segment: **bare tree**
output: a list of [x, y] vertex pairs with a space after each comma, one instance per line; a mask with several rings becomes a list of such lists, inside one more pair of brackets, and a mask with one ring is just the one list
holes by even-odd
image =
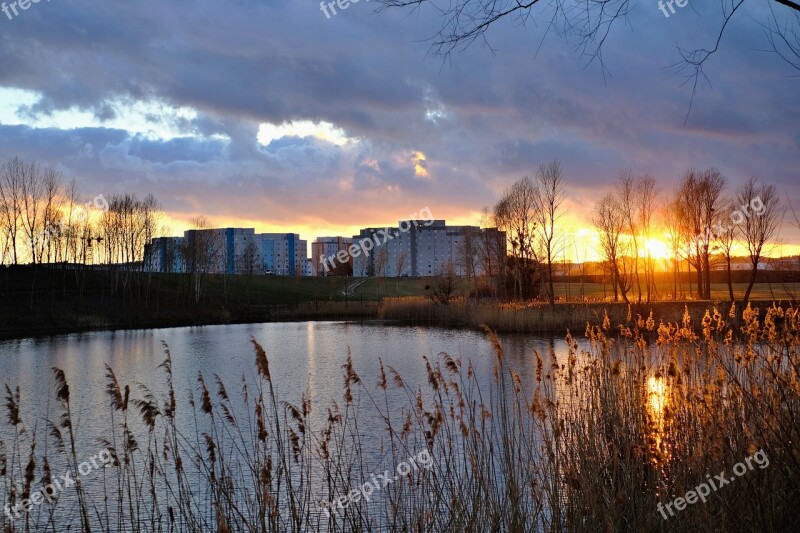
[[680, 218], [684, 224], [684, 231], [688, 236], [687, 256], [691, 265], [695, 267], [697, 275], [698, 297], [702, 299], [710, 299], [710, 262], [709, 258], [712, 235], [712, 229], [718, 225], [720, 211], [722, 204], [722, 193], [726, 185], [726, 180], [716, 168], [712, 167], [700, 172], [691, 169], [683, 176], [676, 195], [676, 203], [678, 207]]
[[[6, 265], [11, 256], [10, 251], [10, 247], [11, 243], [10, 236], [4, 224], [0, 222], [0, 266]], [[5, 220], [6, 216], [4, 212], [6, 208], [4, 204], [0, 201], [0, 221]]]
[[630, 253], [631, 249], [629, 245], [623, 244], [624, 249], [620, 252], [618, 274], [620, 291], [626, 304], [631, 302], [627, 295], [633, 288], [636, 279], [635, 268], [636, 260]]
[[239, 263], [238, 271], [249, 278], [257, 273], [260, 263], [258, 247], [252, 240], [249, 239], [238, 259]]
[[437, 305], [449, 305], [455, 291], [457, 278], [456, 277], [454, 265], [449, 261], [440, 271], [439, 276], [431, 283], [433, 284], [425, 287], [427, 291], [426, 296]]
[[460, 274], [466, 277], [467, 285], [467, 295], [469, 295], [475, 275], [477, 257], [478, 239], [475, 234], [474, 228], [470, 227], [466, 227], [462, 229], [461, 236], [457, 251], [457, 258]]
[[536, 204], [536, 210], [537, 232], [543, 257], [546, 261], [547, 271], [546, 289], [549, 302], [552, 307], [555, 303], [553, 261], [559, 250], [561, 243], [556, 240], [556, 224], [561, 215], [560, 208], [565, 198], [565, 187], [562, 168], [559, 160], [555, 159], [549, 163], [541, 165], [536, 176], [537, 192], [535, 196]]
[[253, 240], [249, 240], [245, 246], [239, 258], [239, 271], [246, 276], [246, 283], [247, 303], [250, 304], [251, 294], [250, 286], [251, 288], [252, 278], [258, 270], [261, 263], [259, 255], [259, 248]]
[[195, 303], [199, 303], [202, 289], [202, 282], [207, 275], [218, 270], [222, 263], [224, 252], [224, 243], [218, 233], [213, 231], [211, 222], [205, 217], [199, 216], [188, 221], [193, 229], [188, 231], [181, 252], [185, 270], [194, 282], [193, 287]]
[[[625, 218], [618, 200], [613, 194], [608, 194], [595, 205], [592, 221], [599, 233], [601, 251], [611, 270], [614, 301], [619, 301], [619, 290], [622, 286], [620, 276], [620, 264], [622, 246], [621, 239], [623, 230], [625, 226]], [[627, 291], [623, 290], [622, 297], [626, 303], [630, 303], [627, 296]]]
[[158, 203], [152, 195], [147, 195], [142, 201], [134, 194], [127, 193], [112, 195], [108, 202], [108, 208], [101, 217], [100, 229], [104, 245], [104, 259], [107, 264], [119, 264], [126, 270], [135, 270], [144, 267], [144, 253], [145, 247], [156, 235], [159, 224], [159, 210]]
[[59, 255], [59, 242], [64, 225], [61, 219], [61, 211], [64, 206], [63, 175], [54, 168], [48, 167], [43, 170], [42, 181], [43, 190], [42, 223], [42, 233], [40, 238], [38, 254], [41, 262], [53, 262]]
[[[361, 277], [369, 275], [370, 265], [370, 258], [367, 252], [361, 251], [357, 255], [351, 256], [351, 260], [353, 267], [353, 275]], [[325, 275], [331, 275], [326, 273]]]
[[64, 215], [64, 226], [60, 235], [59, 245], [63, 248], [61, 252], [64, 262], [78, 263], [78, 239], [80, 234], [76, 227], [78, 221], [73, 218], [75, 206], [78, 202], [79, 195], [77, 181], [73, 178], [69, 183], [64, 192], [65, 211]]
[[41, 261], [38, 254], [43, 233], [43, 207], [44, 185], [39, 165], [35, 163], [22, 164], [22, 214], [21, 219], [23, 232], [29, 249], [31, 263], [35, 264]]
[[537, 228], [537, 209], [539, 205], [539, 193], [533, 180], [528, 176], [512, 184], [494, 208], [494, 217], [498, 227], [506, 232], [510, 240], [514, 265], [514, 291], [520, 299], [523, 299], [530, 284], [526, 274], [529, 270], [532, 263], [539, 263], [539, 257], [536, 250], [537, 242], [536, 236]]
[[677, 300], [680, 283], [682, 254], [685, 248], [686, 238], [684, 231], [684, 225], [681, 219], [678, 205], [673, 201], [663, 206], [661, 210], [661, 223], [666, 233], [672, 256], [673, 276], [673, 300]]
[[8, 242], [7, 246], [10, 250], [12, 256], [13, 264], [19, 264], [19, 256], [18, 239], [21, 223], [23, 204], [23, 183], [24, 164], [20, 159], [15, 157], [4, 162], [0, 168], [0, 203], [2, 207], [0, 212], [2, 227], [7, 236]]
[[399, 250], [395, 256], [395, 263], [394, 265], [396, 277], [401, 277], [406, 266], [407, 260], [407, 256], [405, 250]]
[[381, 245], [378, 249], [375, 255], [374, 266], [375, 264], [375, 275], [378, 277], [387, 277], [388, 273], [389, 263], [389, 258], [388, 251], [386, 245]]
[[784, 214], [777, 190], [774, 185], [763, 184], [759, 186], [756, 177], [751, 177], [739, 190], [737, 196], [738, 209], [743, 211], [744, 220], [737, 226], [739, 233], [748, 252], [751, 264], [751, 274], [743, 300], [742, 307], [746, 307], [757, 275], [758, 266], [762, 258], [765, 244], [776, 236]]
[[636, 284], [637, 290], [637, 300], [640, 304], [642, 300], [642, 292], [639, 271], [639, 265], [640, 245], [637, 211], [636, 185], [637, 179], [631, 171], [627, 171], [620, 174], [616, 188], [616, 193], [618, 197], [618, 203], [624, 222], [624, 227], [628, 238], [633, 246], [631, 262], [633, 278]]
[[644, 241], [645, 249], [645, 278], [647, 301], [649, 303], [655, 291], [655, 287], [654, 264], [651, 251], [648, 245], [652, 236], [653, 226], [653, 216], [656, 210], [656, 201], [659, 191], [655, 179], [648, 175], [637, 176], [634, 184], [635, 210], [637, 224], [641, 237]]
[[[719, 229], [715, 234], [716, 245], [722, 254], [725, 262], [726, 274], [726, 278], [729, 294], [729, 298], [731, 302], [735, 302], [732, 280], [732, 255], [738, 231], [735, 225], [724, 225], [720, 224]], [[725, 201], [724, 211], [733, 212], [737, 209], [735, 204], [732, 200]]]
[[502, 233], [498, 230], [494, 228], [489, 228], [490, 224], [498, 226], [497, 222], [493, 220], [493, 215], [485, 206], [479, 224], [482, 229], [477, 247], [478, 263], [481, 269], [483, 278], [487, 279], [495, 298], [497, 297], [499, 288], [503, 286], [503, 278], [505, 262], [507, 254], [506, 244]]

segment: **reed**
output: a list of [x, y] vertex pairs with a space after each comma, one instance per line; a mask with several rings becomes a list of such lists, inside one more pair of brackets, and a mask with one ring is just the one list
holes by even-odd
[[[613, 323], [624, 323], [638, 315], [647, 316], [652, 313], [667, 322], [680, 322], [686, 309], [695, 322], [700, 322], [708, 307], [708, 302], [657, 302], [627, 305], [623, 303], [605, 302], [577, 303], [559, 302], [552, 306], [543, 302], [503, 302], [492, 300], [480, 300], [456, 298], [447, 306], [437, 305], [428, 299], [420, 297], [387, 298], [380, 306], [379, 317], [405, 324], [438, 325], [448, 327], [458, 326], [476, 329], [486, 325], [499, 332], [546, 333], [561, 335], [566, 331], [583, 331], [587, 323], [599, 323], [607, 314]], [[731, 306], [726, 303], [720, 307], [725, 314]]]
[[[98, 445], [109, 450], [113, 459], [103, 471], [102, 489], [90, 490], [81, 485], [15, 520], [0, 516], [3, 531], [205, 531], [716, 531], [720, 530], [789, 531], [796, 523], [796, 507], [800, 499], [800, 309], [775, 307], [743, 310], [741, 325], [731, 326], [735, 313], [708, 309], [699, 321], [686, 308], [680, 320], [659, 323], [650, 315], [613, 318], [606, 313], [583, 326], [589, 348], [581, 350], [575, 338], [567, 333], [565, 355], [535, 353], [530, 383], [506, 362], [501, 342], [491, 328], [485, 331], [494, 352], [493, 378], [482, 381], [471, 363], [445, 354], [426, 360], [427, 384], [408, 383], [393, 369], [382, 364], [377, 384], [365, 383], [349, 359], [342, 369], [342, 401], [315, 407], [305, 396], [290, 400], [277, 397], [266, 351], [253, 339], [255, 379], [243, 379], [235, 394], [216, 376], [198, 375], [196, 385], [182, 401], [173, 385], [171, 352], [164, 346], [164, 381], [157, 390], [120, 384], [110, 366], [105, 374], [110, 426]], [[30, 495], [33, 484], [46, 481], [55, 463], [77, 468], [68, 385], [62, 371], [54, 369], [59, 420], [49, 424], [50, 439], [39, 437], [20, 420], [20, 391], [5, 387], [9, 442], [0, 442], [0, 496], [3, 504], [15, 505]], [[770, 466], [754, 469], [714, 493], [706, 502], [695, 504], [665, 520], [656, 509], [763, 448]], [[423, 449], [433, 458], [430, 469], [420, 468], [376, 491], [369, 503], [353, 492], [374, 480], [373, 472], [393, 467]], [[346, 497], [349, 505], [332, 514], [321, 511], [318, 499], [333, 502]], [[365, 431], [378, 423], [381, 436]], [[36, 444], [56, 440], [53, 450]]]

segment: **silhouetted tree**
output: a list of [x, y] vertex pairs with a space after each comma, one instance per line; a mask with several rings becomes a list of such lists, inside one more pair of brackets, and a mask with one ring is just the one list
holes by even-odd
[[780, 198], [774, 185], [763, 184], [759, 185], [756, 178], [752, 177], [739, 189], [736, 201], [739, 209], [744, 218], [737, 226], [739, 233], [748, 252], [751, 264], [751, 274], [741, 307], [746, 307], [757, 275], [758, 266], [763, 256], [764, 246], [768, 241], [776, 236], [783, 217], [784, 211], [781, 206]]
[[[592, 221], [599, 234], [600, 240], [600, 248], [604, 258], [609, 265], [611, 271], [614, 301], [618, 301], [621, 286], [620, 277], [620, 267], [619, 263], [623, 245], [621, 241], [622, 233], [625, 226], [625, 218], [618, 200], [613, 194], [609, 193], [595, 205]], [[630, 303], [627, 296], [627, 291], [622, 290], [622, 297], [626, 303]]]
[[550, 305], [554, 306], [555, 300], [553, 262], [563, 243], [557, 239], [556, 230], [556, 224], [561, 215], [560, 208], [565, 198], [565, 187], [562, 168], [559, 160], [555, 159], [549, 163], [541, 165], [536, 176], [535, 214], [536, 218], [536, 231], [543, 257], [547, 267], [546, 284], [546, 291]]
[[726, 185], [726, 180], [716, 168], [712, 167], [700, 172], [691, 169], [683, 176], [676, 195], [676, 204], [682, 221], [684, 225], [684, 233], [688, 235], [687, 242], [687, 256], [691, 265], [696, 269], [699, 298], [710, 299], [711, 290], [710, 285], [710, 248], [713, 228], [718, 226], [720, 212], [723, 202], [722, 193]]

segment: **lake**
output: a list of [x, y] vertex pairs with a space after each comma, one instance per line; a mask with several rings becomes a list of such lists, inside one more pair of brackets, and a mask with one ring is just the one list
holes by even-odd
[[[243, 376], [253, 383], [256, 370], [252, 337], [266, 349], [277, 398], [300, 406], [302, 394], [307, 393], [313, 407], [311, 418], [317, 429], [324, 423], [331, 401], [343, 406], [343, 367], [349, 354], [367, 392], [376, 394], [381, 363], [396, 370], [407, 384], [424, 388], [428, 379], [424, 356], [434, 364], [443, 352], [473, 364], [477, 378], [487, 384], [493, 379], [490, 371], [496, 358], [485, 335], [476, 331], [394, 326], [379, 323], [301, 322], [172, 328], [151, 330], [93, 332], [0, 342], [0, 384], [20, 388], [20, 415], [27, 432], [24, 441], [36, 433], [38, 452], [45, 451], [46, 420], [59, 420], [52, 366], [63, 370], [71, 391], [70, 399], [79, 460], [84, 460], [104, 449], [97, 439], [112, 440], [110, 398], [106, 392], [106, 364], [112, 368], [121, 386], [131, 385], [131, 398], [142, 398], [145, 392], [138, 384], [143, 384], [161, 400], [166, 390], [164, 370], [158, 367], [165, 359], [163, 342], [169, 346], [179, 407], [175, 424], [188, 436], [208, 428], [202, 420], [198, 423], [186, 403], [190, 390], [199, 404], [198, 373], [202, 373], [211, 392], [216, 391], [215, 376], [219, 376], [232, 399], [239, 399]], [[521, 335], [500, 336], [508, 363], [526, 383], [534, 383], [535, 362], [534, 349], [545, 355], [554, 352], [560, 360], [565, 357], [566, 347], [563, 340]], [[372, 398], [356, 393], [356, 401], [361, 407], [360, 428], [364, 448], [374, 464], [388, 464], [383, 450], [385, 429], [373, 403]], [[410, 401], [404, 393], [390, 390], [388, 412], [399, 412]], [[101, 493], [103, 476], [88, 474], [83, 481], [89, 494]], [[140, 441], [148, 433], [132, 408], [129, 424]], [[13, 437], [9, 424], [0, 424], [0, 435], [10, 447]], [[248, 418], [241, 403], [234, 401], [234, 416]], [[50, 465], [56, 473], [68, 466], [55, 463]], [[68, 522], [79, 525], [71, 511]], [[201, 486], [201, 480], [193, 479], [192, 485]]]

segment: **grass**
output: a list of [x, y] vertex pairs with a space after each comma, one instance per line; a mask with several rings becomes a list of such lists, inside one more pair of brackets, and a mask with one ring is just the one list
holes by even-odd
[[[109, 406], [108, 429], [97, 440], [113, 457], [100, 493], [73, 486], [71, 500], [46, 502], [17, 522], [0, 517], [3, 532], [80, 530], [113, 531], [545, 531], [795, 531], [800, 520], [796, 512], [800, 493], [800, 314], [798, 308], [745, 309], [740, 326], [728, 324], [728, 315], [709, 308], [699, 323], [687, 313], [671, 325], [647, 317], [617, 323], [608, 318], [586, 328], [589, 349], [580, 351], [574, 337], [566, 335], [566, 356], [534, 352], [530, 372], [521, 376], [507, 362], [497, 336], [486, 330], [495, 353], [493, 378], [479, 379], [471, 363], [444, 354], [426, 362], [428, 383], [408, 383], [391, 368], [381, 366], [378, 383], [364, 383], [349, 359], [342, 369], [342, 401], [330, 405], [313, 405], [305, 398], [277, 398], [266, 352], [253, 340], [255, 373], [234, 394], [218, 379], [199, 375], [194, 388], [181, 400], [172, 380], [171, 354], [165, 348], [164, 383], [156, 390], [119, 383], [112, 369], [107, 367], [105, 392]], [[50, 419], [47, 436], [29, 432], [19, 414], [20, 392], [6, 388], [6, 411], [12, 442], [0, 443], [0, 503], [15, 505], [30, 496], [35, 480], [47, 481], [51, 465], [63, 462], [77, 467], [69, 387], [61, 371], [55, 368], [56, 398], [45, 412], [46, 398], [34, 399]], [[697, 503], [664, 519], [657, 509], [760, 450], [769, 459], [769, 466], [749, 469], [703, 503]], [[418, 469], [382, 489], [370, 502], [355, 499], [353, 490], [371, 481], [370, 474], [388, 468], [425, 449], [433, 459], [431, 469]], [[334, 501], [349, 496], [351, 502], [330, 518], [317, 507], [317, 500]], [[377, 464], [369, 453], [379, 442], [386, 461]], [[375, 424], [384, 429], [379, 437], [364, 430]]]
[[[555, 289], [558, 297], [566, 300], [573, 301], [583, 298], [591, 300], [600, 300], [614, 297], [611, 285], [599, 283], [584, 283], [582, 288], [580, 283], [555, 283]], [[797, 299], [800, 294], [800, 283], [795, 282], [783, 283], [770, 283], [763, 282], [755, 284], [750, 298], [754, 300], [790, 300]], [[727, 283], [711, 283], [711, 300], [729, 300], [729, 295]], [[673, 288], [672, 283], [662, 282], [657, 284], [656, 299], [670, 300]], [[734, 295], [737, 299], [742, 299], [747, 287], [746, 283], [733, 283]], [[691, 296], [688, 283], [683, 283], [679, 289], [679, 299], [684, 300], [687, 296]], [[636, 300], [635, 288], [629, 295], [630, 300]]]
[[[605, 308], [617, 318], [628, 310], [615, 311], [612, 304], [579, 306], [572, 301], [595, 303], [610, 296], [609, 287], [598, 283], [556, 283], [556, 293], [563, 304], [548, 312], [531, 305], [517, 317], [513, 307], [503, 307], [487, 301], [435, 310], [425, 299], [426, 286], [434, 284], [434, 278], [366, 278], [246, 276], [208, 276], [203, 279], [199, 298], [192, 289], [193, 285], [188, 275], [111, 272], [103, 270], [63, 270], [59, 268], [0, 267], [0, 338], [24, 337], [98, 329], [152, 328], [212, 324], [247, 323], [288, 320], [373, 319], [380, 317], [416, 323], [431, 323], [475, 327], [486, 323], [504, 331], [535, 331], [560, 332], [582, 326], [587, 321], [597, 320]], [[800, 292], [800, 283], [756, 283], [753, 300], [793, 300]], [[651, 306], [670, 320], [676, 320], [673, 306], [661, 303]], [[712, 297], [727, 300], [727, 285], [714, 283]], [[658, 294], [666, 296], [672, 285], [658, 277]], [[456, 282], [456, 294], [468, 294], [466, 279]], [[773, 279], [780, 274], [787, 281], [796, 277], [794, 273], [768, 273]], [[744, 292], [744, 284], [737, 284], [737, 297]], [[683, 289], [688, 292], [690, 286], [685, 282]]]

